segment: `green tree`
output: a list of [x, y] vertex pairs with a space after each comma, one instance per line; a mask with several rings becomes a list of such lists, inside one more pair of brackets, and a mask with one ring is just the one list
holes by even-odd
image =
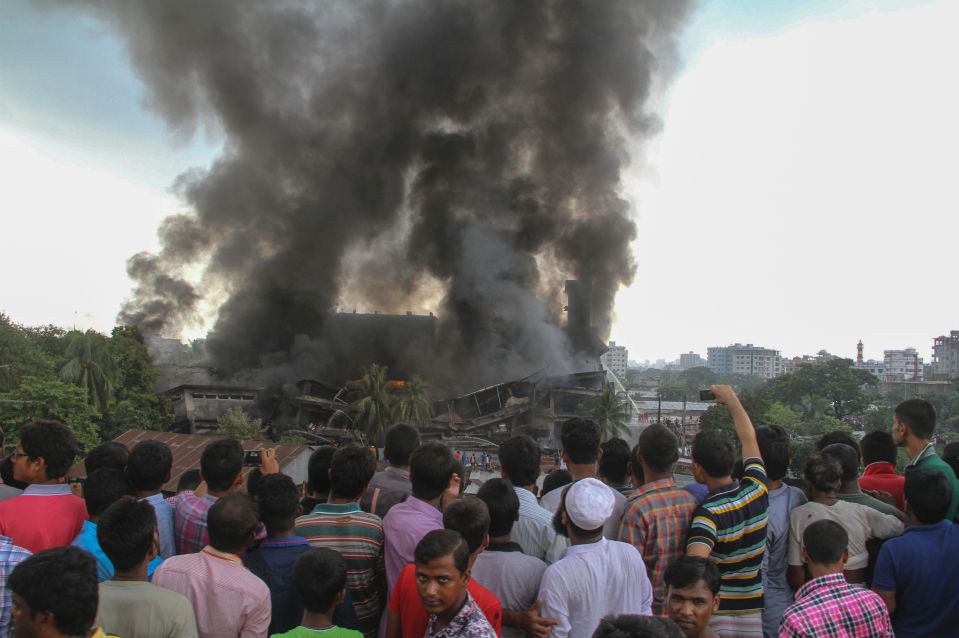
[[54, 368], [52, 359], [31, 339], [27, 329], [15, 323], [4, 313], [0, 312], [0, 392], [7, 391], [18, 387], [23, 379], [27, 377], [36, 377], [40, 378], [53, 376]]
[[91, 329], [85, 332], [73, 331], [67, 335], [66, 354], [68, 358], [67, 362], [60, 371], [59, 376], [62, 381], [75, 385], [85, 390], [89, 401], [101, 415], [107, 415], [109, 410], [115, 399], [115, 386], [117, 375], [117, 367], [111, 356], [110, 345], [104, 336]]
[[141, 334], [135, 326], [117, 326], [112, 331], [110, 341], [110, 351], [117, 369], [116, 404], [103, 424], [104, 437], [112, 439], [128, 429], [143, 429], [163, 431], [172, 426], [173, 416], [169, 398], [155, 394], [155, 386], [158, 373], [152, 362]]
[[18, 387], [0, 394], [0, 420], [8, 437], [17, 441], [19, 429], [22, 425], [36, 419], [55, 419], [67, 424], [74, 433], [81, 447], [81, 452], [85, 453], [100, 443], [101, 439], [95, 419], [96, 415], [94, 409], [89, 403], [83, 389], [51, 378], [25, 377]]
[[871, 373], [854, 367], [851, 359], [835, 359], [822, 363], [800, 365], [796, 371], [781, 376], [769, 382], [765, 394], [775, 400], [790, 406], [799, 406], [805, 397], [821, 398], [829, 402], [831, 415], [841, 419], [846, 416], [861, 412], [867, 406], [867, 396], [863, 386], [877, 384], [878, 380]]
[[788, 430], [800, 422], [800, 414], [788, 407], [778, 402], [773, 402], [769, 407], [763, 417], [764, 418], [763, 425], [778, 425]]
[[364, 368], [361, 382], [357, 390], [357, 398], [352, 404], [356, 411], [354, 422], [355, 426], [366, 434], [370, 444], [375, 445], [384, 431], [396, 420], [397, 410], [397, 404], [395, 396], [389, 391], [387, 378], [388, 368], [377, 364], [371, 364], [368, 368]]
[[237, 439], [248, 440], [265, 440], [266, 437], [262, 425], [262, 420], [258, 418], [254, 418], [238, 407], [234, 407], [218, 418], [217, 422], [221, 433], [226, 436]]
[[602, 393], [591, 400], [588, 408], [590, 417], [599, 425], [602, 442], [617, 437], [629, 438], [629, 431], [627, 426], [628, 420], [628, 412], [625, 402], [616, 392], [612, 384], [607, 384]]
[[418, 426], [424, 426], [429, 424], [432, 418], [432, 406], [429, 398], [426, 384], [422, 378], [414, 375], [406, 385], [405, 392], [400, 399], [399, 406], [399, 420]]

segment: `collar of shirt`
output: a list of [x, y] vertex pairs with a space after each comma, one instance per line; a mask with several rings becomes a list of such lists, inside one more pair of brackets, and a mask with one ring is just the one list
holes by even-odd
[[497, 552], [518, 552], [522, 553], [522, 549], [520, 545], [511, 541], [499, 543], [490, 542], [484, 551]]
[[802, 599], [813, 594], [820, 589], [826, 589], [848, 584], [842, 573], [834, 573], [825, 575], [811, 580], [806, 583], [796, 592], [795, 599], [797, 603]]
[[421, 499], [411, 495], [403, 504], [409, 508], [426, 516], [430, 517], [434, 520], [442, 520], [443, 513], [435, 506]]
[[320, 503], [315, 506], [311, 513], [317, 513], [340, 514], [362, 511], [358, 503], [354, 501], [348, 503], [338, 504]]
[[654, 490], [666, 488], [675, 486], [675, 482], [674, 478], [671, 477], [646, 483], [639, 487], [634, 494], [634, 498], [641, 496]]
[[520, 502], [520, 507], [535, 505], [539, 508], [539, 503], [535, 495], [530, 491], [524, 488], [514, 486], [514, 490]]
[[443, 630], [434, 634], [433, 631], [437, 618], [435, 614], [430, 615], [425, 636], [432, 638], [436, 638], [440, 636], [456, 636], [462, 633], [468, 626], [478, 608], [473, 598], [467, 590], [466, 600], [463, 606], [457, 614]]
[[605, 538], [601, 538], [598, 542], [574, 545], [570, 545], [564, 552], [562, 557], [565, 558], [569, 556], [580, 554], [584, 554], [601, 549], [607, 545], [609, 541]]
[[261, 548], [270, 548], [289, 547], [309, 545], [309, 541], [303, 537], [297, 536], [291, 536], [293, 537], [277, 538], [268, 538], [261, 542], [259, 546]]
[[907, 467], [915, 466], [930, 455], [935, 453], [934, 446], [934, 442], [930, 441], [924, 449], [923, 451], [918, 454], [915, 458], [911, 459], [907, 465]]
[[941, 531], [948, 526], [951, 527], [953, 524], [950, 520], [944, 520], [931, 524], [924, 524], [910, 525], [904, 529], [903, 534], [910, 533], [925, 533]]
[[400, 469], [399, 467], [389, 466], [382, 471], [392, 474], [409, 481], [409, 470]]
[[231, 553], [218, 550], [209, 545], [208, 545], [200, 552], [215, 558], [243, 566], [242, 560], [238, 555]]
[[879, 461], [877, 462], [871, 463], [864, 468], [863, 476], [896, 474], [894, 464], [883, 461]]
[[61, 484], [30, 484], [23, 490], [23, 495], [42, 496], [65, 495], [73, 494], [69, 484], [63, 483]]

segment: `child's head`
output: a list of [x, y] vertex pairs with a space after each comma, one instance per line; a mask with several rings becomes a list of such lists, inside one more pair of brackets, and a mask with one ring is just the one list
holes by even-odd
[[24, 425], [20, 430], [20, 441], [14, 453], [14, 479], [28, 483], [39, 483], [59, 479], [65, 475], [73, 463], [78, 453], [78, 444], [72, 431], [65, 424], [50, 420], [41, 420]]
[[114, 468], [102, 468], [93, 471], [87, 475], [84, 484], [83, 496], [89, 516], [94, 520], [99, 518], [107, 509], [111, 505], [129, 493], [129, 488], [123, 473]]
[[151, 504], [145, 500], [138, 500], [132, 496], [125, 496], [109, 506], [99, 519], [97, 527], [97, 536], [102, 549], [118, 572], [129, 572], [154, 558], [158, 552], [158, 535], [155, 513]]
[[417, 545], [414, 555], [418, 593], [427, 611], [438, 616], [454, 615], [463, 604], [470, 575], [469, 563], [470, 551], [466, 541], [458, 531], [445, 529], [431, 531], [425, 535]]
[[327, 548], [310, 548], [296, 560], [293, 570], [293, 585], [299, 599], [305, 609], [309, 612], [331, 616], [335, 606], [344, 601], [346, 581], [346, 563], [340, 552]]
[[330, 494], [331, 498], [357, 499], [364, 494], [375, 472], [375, 460], [366, 448], [354, 445], [349, 445], [337, 449], [331, 461], [330, 468]]
[[290, 477], [282, 474], [271, 474], [262, 477], [257, 485], [256, 498], [261, 522], [265, 525], [268, 535], [273, 536], [293, 529], [296, 517], [300, 510], [299, 495], [299, 490]]
[[128, 458], [126, 473], [131, 485], [135, 490], [144, 491], [158, 491], [170, 478], [173, 462], [172, 453], [168, 445], [163, 442], [152, 440], [138, 442], [132, 449]]

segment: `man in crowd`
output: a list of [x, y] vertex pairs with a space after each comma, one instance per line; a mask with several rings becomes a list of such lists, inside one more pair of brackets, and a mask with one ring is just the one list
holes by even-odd
[[542, 616], [559, 621], [552, 631], [554, 638], [589, 638], [603, 617], [610, 614], [650, 614], [653, 596], [650, 583], [640, 554], [629, 544], [603, 538], [603, 526], [614, 511], [616, 492], [594, 478], [584, 478], [563, 489], [554, 520], [557, 532], [569, 538], [570, 544], [562, 559], [548, 567], [542, 578], [540, 597], [543, 601]]
[[820, 452], [826, 456], [831, 456], [838, 461], [842, 470], [842, 483], [837, 496], [840, 500], [867, 506], [885, 514], [903, 518], [902, 512], [893, 505], [885, 503], [869, 495], [862, 492], [859, 483], [859, 453], [851, 446], [840, 443], [836, 443], [827, 446]]
[[946, 518], [951, 521], [956, 520], [957, 508], [959, 504], [959, 483], [951, 466], [937, 456], [932, 438], [935, 432], [936, 418], [935, 410], [927, 400], [917, 398], [904, 401], [895, 408], [893, 419], [892, 436], [897, 446], [905, 448], [906, 453], [910, 460], [908, 466], [938, 471], [946, 476], [952, 487], [952, 498]]
[[298, 558], [293, 566], [292, 580], [300, 604], [304, 611], [298, 626], [285, 633], [273, 635], [273, 638], [316, 638], [320, 635], [324, 638], [362, 638], [362, 633], [339, 626], [335, 611], [345, 604], [347, 569], [346, 560], [336, 551], [326, 548], [311, 548]]
[[766, 485], [767, 478], [755, 431], [749, 417], [732, 388], [725, 385], [711, 386], [718, 404], [726, 405], [733, 419], [737, 435], [742, 445], [743, 477], [737, 484], [730, 477], [736, 459], [732, 442], [725, 436], [715, 431], [700, 432], [695, 439], [692, 452], [693, 472], [697, 481], [706, 484], [710, 490], [709, 496], [694, 512], [687, 539], [687, 554], [713, 560], [718, 566], [721, 577], [721, 606], [711, 621], [711, 627], [719, 636], [762, 637], [763, 584], [760, 569], [764, 558], [769, 497]]
[[58, 421], [35, 421], [20, 428], [20, 441], [13, 452], [15, 478], [29, 484], [21, 495], [0, 502], [0, 535], [10, 538], [11, 542], [34, 553], [50, 548], [69, 545], [81, 530], [87, 517], [86, 507], [82, 499], [73, 494], [69, 485], [61, 481], [77, 456], [78, 448], [77, 442], [70, 428]]
[[767, 473], [767, 486], [769, 494], [769, 509], [766, 538], [766, 546], [762, 571], [764, 591], [763, 629], [765, 638], [776, 638], [784, 610], [794, 602], [793, 591], [789, 585], [787, 576], [789, 536], [790, 532], [790, 514], [797, 507], [807, 502], [807, 497], [800, 489], [787, 485], [783, 481], [790, 467], [791, 453], [789, 436], [783, 428], [778, 426], [758, 427], [756, 431], [757, 440]]
[[716, 634], [709, 627], [712, 614], [719, 609], [721, 580], [719, 572], [715, 565], [704, 558], [683, 556], [670, 563], [665, 575], [667, 588], [666, 608], [669, 618], [677, 624], [687, 638], [715, 638]]
[[683, 638], [684, 634], [675, 623], [666, 618], [634, 615], [604, 616], [594, 633], [592, 638]]
[[158, 556], [158, 532], [154, 508], [147, 502], [127, 495], [109, 506], [99, 519], [97, 530], [100, 545], [115, 570], [114, 579], [100, 583], [97, 624], [109, 633], [128, 638], [197, 638], [197, 629], [194, 611], [190, 602], [181, 594], [152, 584], [148, 580], [148, 564]]
[[[13, 544], [7, 536], [0, 536], [0, 583], [7, 583], [11, 573], [16, 566], [25, 559], [32, 555], [30, 551]], [[9, 635], [10, 614], [12, 602], [11, 592], [8, 587], [2, 586], [0, 590], [0, 637]]]
[[519, 518], [512, 527], [511, 540], [518, 544], [526, 555], [548, 562], [554, 559], [549, 553], [556, 537], [552, 524], [552, 513], [540, 506], [536, 498], [536, 484], [540, 474], [541, 460], [541, 447], [528, 435], [517, 435], [500, 444], [498, 452], [502, 478], [510, 481], [519, 500]]
[[164, 562], [155, 572], [153, 582], [157, 585], [183, 594], [194, 606], [199, 638], [253, 637], [267, 635], [270, 623], [271, 607], [270, 591], [264, 582], [244, 567], [241, 557], [253, 543], [259, 521], [252, 501], [244, 494], [235, 493], [226, 495], [216, 500], [209, 509], [206, 518], [209, 542], [200, 552], [172, 557]]
[[128, 486], [121, 471], [112, 467], [103, 467], [87, 475], [84, 485], [83, 495], [88, 514], [88, 520], [84, 521], [82, 529], [72, 544], [91, 553], [96, 560], [98, 580], [102, 583], [114, 577], [114, 567], [100, 546], [97, 535], [99, 518], [108, 507], [129, 493]]
[[601, 455], [598, 462], [597, 475], [603, 482], [627, 497], [633, 492], [629, 474], [630, 449], [626, 441], [621, 438], [612, 438], [601, 445]]
[[308, 469], [307, 496], [302, 499], [302, 512], [311, 512], [316, 505], [327, 501], [330, 488], [329, 470], [332, 458], [338, 448], [328, 445], [317, 447], [312, 453], [308, 463]]
[[388, 429], [385, 437], [384, 456], [389, 464], [384, 470], [375, 473], [367, 491], [359, 502], [362, 511], [374, 513], [382, 519], [393, 505], [405, 501], [411, 493], [412, 487], [409, 477], [410, 457], [420, 443], [418, 431], [408, 424], [398, 423]]
[[627, 504], [618, 535], [618, 540], [634, 545], [642, 556], [653, 588], [652, 612], [656, 615], [664, 615], [666, 597], [664, 573], [669, 564], [685, 553], [687, 530], [697, 503], [694, 496], [676, 485], [671, 471], [679, 456], [678, 439], [665, 425], [653, 424], [643, 430], [632, 453], [632, 468], [641, 468], [641, 474], [646, 482], [637, 488]]
[[855, 636], [859, 638], [892, 638], [893, 630], [885, 605], [880, 597], [871, 591], [850, 585], [842, 575], [848, 555], [847, 547], [848, 537], [845, 529], [834, 520], [819, 520], [805, 528], [802, 538], [802, 556], [813, 578], [796, 592], [795, 601], [785, 612], [779, 634], [780, 638], [821, 638]]
[[165, 500], [162, 491], [163, 485], [170, 480], [173, 460], [170, 448], [163, 442], [147, 439], [136, 444], [130, 453], [126, 471], [126, 475], [135, 496], [149, 503], [153, 508], [156, 516], [159, 538], [159, 556], [164, 559], [176, 554], [173, 520], [173, 506]]
[[873, 431], [864, 435], [860, 443], [860, 447], [864, 469], [863, 475], [859, 480], [859, 484], [862, 490], [884, 492], [892, 495], [899, 510], [904, 510], [904, 477], [896, 473], [897, 449], [891, 434], [883, 431]]
[[84, 458], [84, 471], [87, 476], [98, 469], [109, 468], [125, 473], [128, 463], [130, 452], [126, 446], [120, 443], [113, 441], [109, 441], [101, 444], [93, 448]]
[[888, 540], [880, 551], [871, 587], [884, 599], [892, 619], [897, 638], [933, 638], [959, 635], [959, 572], [954, 565], [959, 552], [959, 527], [946, 518], [952, 495], [952, 487], [942, 473], [930, 469], [910, 468], [906, 473], [904, 490], [907, 515], [907, 526], [902, 536]]

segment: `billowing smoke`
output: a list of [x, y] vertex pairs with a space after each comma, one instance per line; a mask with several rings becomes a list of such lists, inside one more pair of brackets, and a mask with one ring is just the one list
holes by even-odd
[[[135, 2], [87, 2], [120, 34], [147, 92], [146, 104], [183, 137], [207, 129], [225, 141], [222, 153], [209, 168], [182, 174], [175, 187], [191, 212], [168, 219], [161, 230], [162, 252], [132, 257], [127, 268], [138, 286], [119, 317], [152, 333], [175, 334], [195, 320], [205, 299], [220, 308], [207, 347], [217, 367], [226, 374], [276, 363], [299, 374], [353, 373], [331, 363], [330, 312], [356, 307], [384, 312], [436, 310], [440, 319], [434, 373], [455, 375], [464, 386], [503, 380], [549, 365], [568, 366], [569, 346], [560, 325], [564, 278], [591, 281], [593, 322], [602, 336], [609, 328], [615, 292], [634, 276], [630, 245], [637, 232], [621, 189], [630, 149], [656, 127], [647, 105], [652, 83], [672, 67], [675, 34], [689, 7], [678, 0], [376, 0], [332, 2], [187, 1]], [[310, 335], [313, 347], [293, 346], [296, 335]], [[309, 352], [297, 365], [295, 351]]]

